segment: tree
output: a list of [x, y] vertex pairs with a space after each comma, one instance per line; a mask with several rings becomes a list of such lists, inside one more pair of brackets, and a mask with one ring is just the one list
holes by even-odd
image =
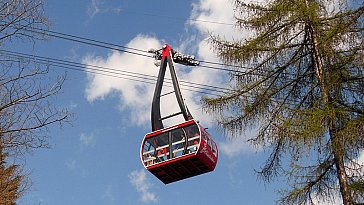
[[[67, 111], [59, 109], [51, 103], [52, 98], [59, 92], [62, 87], [64, 80], [64, 76], [56, 76], [56, 79], [52, 82], [52, 77], [46, 64], [32, 61], [28, 58], [24, 58], [16, 53], [2, 51], [0, 59], [0, 141], [5, 151], [13, 156], [13, 154], [21, 154], [34, 148], [47, 147], [46, 133], [48, 126], [58, 122], [64, 122], [69, 116]], [[44, 13], [42, 0], [7, 0], [0, 3], [0, 28], [1, 32], [0, 45], [4, 47], [6, 43], [10, 44], [16, 40], [21, 40], [22, 43], [28, 41], [35, 43], [38, 40], [45, 40], [44, 33], [48, 27], [48, 20]]]
[[66, 110], [59, 109], [54, 105], [52, 105], [52, 98], [61, 90], [64, 80], [63, 76], [47, 84], [51, 78], [47, 68], [43, 68], [44, 65], [38, 65], [28, 60], [19, 59], [19, 56], [9, 55], [4, 53], [0, 63], [1, 67], [0, 86], [0, 145], [13, 157], [23, 156], [27, 152], [37, 148], [41, 148], [48, 147], [47, 139], [48, 137], [47, 132], [50, 125], [57, 123], [61, 123], [67, 120], [69, 116]]
[[5, 153], [4, 154], [1, 146], [0, 148], [0, 204], [3, 205], [15, 205], [16, 201], [23, 192], [25, 188], [24, 183], [22, 183], [24, 180], [24, 176], [21, 175], [18, 171], [19, 171], [18, 166], [14, 165], [11, 165], [7, 166], [5, 161], [6, 157], [7, 157]]
[[344, 205], [363, 203], [364, 189], [363, 185], [364, 177], [363, 166], [356, 161], [364, 146], [364, 35], [364, 5], [362, 1], [296, 0], [272, 0], [265, 3], [245, 3], [241, 0], [235, 0], [237, 26], [243, 31], [247, 31], [250, 37], [240, 40], [228, 41], [218, 36], [211, 36], [210, 42], [220, 58], [226, 63], [241, 66], [236, 72], [230, 73], [235, 91], [219, 97], [202, 99], [208, 112], [217, 114], [219, 123], [226, 132], [235, 135], [242, 133], [248, 127], [257, 127], [257, 134], [248, 141], [254, 144], [271, 149], [270, 155], [258, 173], [264, 181], [268, 182], [286, 172], [291, 184], [291, 190], [284, 192], [279, 201], [284, 204], [298, 204], [313, 203], [314, 197], [330, 201], [338, 192]]
[[48, 26], [48, 19], [45, 14], [43, 8], [43, 0], [4, 0], [0, 2], [0, 46], [4, 46], [5, 42], [12, 42], [12, 40], [17, 39], [34, 41], [37, 40], [44, 40], [44, 35], [40, 32], [36, 33], [31, 31], [37, 29], [47, 30]]
[[[15, 204], [20, 195], [25, 191], [28, 186], [25, 186], [27, 179], [16, 164], [5, 165], [5, 158], [13, 159], [25, 156], [24, 154], [37, 148], [48, 147], [47, 140], [49, 136], [48, 128], [54, 124], [65, 122], [70, 117], [66, 110], [59, 109], [54, 103], [54, 97], [58, 94], [62, 87], [65, 77], [51, 74], [47, 65], [41, 62], [35, 62], [13, 52], [2, 51], [0, 57], [0, 170], [0, 204]], [[0, 2], [0, 46], [9, 48], [16, 40], [22, 43], [29, 42], [34, 43], [38, 40], [45, 40], [44, 32], [46, 32], [48, 27], [47, 17], [44, 13], [42, 0], [5, 0]]]

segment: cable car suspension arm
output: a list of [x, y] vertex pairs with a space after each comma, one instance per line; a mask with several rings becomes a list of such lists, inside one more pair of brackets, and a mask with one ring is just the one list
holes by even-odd
[[160, 60], [160, 67], [157, 81], [155, 89], [153, 98], [151, 116], [152, 130], [155, 131], [164, 128], [162, 121], [168, 118], [175, 116], [177, 114], [173, 114], [169, 116], [161, 118], [160, 106], [160, 102], [161, 92], [165, 75], [167, 64], [170, 70], [171, 77], [173, 85], [175, 95], [177, 99], [178, 104], [181, 111], [178, 114], [182, 114], [186, 121], [193, 119], [193, 118], [184, 102], [179, 86], [179, 83], [176, 74], [174, 66], [174, 62], [184, 65], [191, 66], [198, 66], [200, 61], [195, 60], [194, 56], [184, 55], [180, 53], [175, 51], [171, 48], [166, 43], [160, 50], [156, 50], [152, 49], [147, 52], [153, 53], [156, 61], [159, 62]]

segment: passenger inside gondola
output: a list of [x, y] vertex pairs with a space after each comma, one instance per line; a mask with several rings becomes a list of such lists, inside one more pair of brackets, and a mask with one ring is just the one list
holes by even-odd
[[145, 165], [148, 166], [174, 158], [193, 153], [197, 153], [200, 137], [200, 132], [198, 126], [195, 124], [186, 127], [180, 128], [175, 129], [155, 136], [146, 140], [143, 150], [143, 157]]
[[199, 140], [200, 136], [198, 127], [196, 125], [192, 125], [188, 127], [186, 128], [188, 128], [187, 132], [189, 137], [188, 142], [188, 152], [190, 153], [194, 153], [196, 152], [198, 148]]
[[196, 152], [198, 148], [199, 138], [199, 134], [198, 133], [194, 134], [194, 137], [190, 140], [189, 141], [189, 153], [194, 153]]
[[147, 154], [146, 165], [148, 166], [154, 164], [155, 162], [156, 157], [152, 156], [152, 154], [150, 153]]
[[[179, 85], [174, 66], [174, 62], [180, 63], [184, 65], [198, 66], [199, 62], [192, 58], [183, 59], [179, 59], [180, 55], [176, 52], [166, 43], [162, 48], [156, 51], [150, 51], [154, 56], [156, 60], [160, 61], [160, 67], [151, 108], [151, 118], [152, 132], [146, 134], [142, 143], [140, 153], [144, 167], [159, 179], [166, 184], [181, 180], [209, 172], [214, 170], [218, 159], [218, 152], [216, 144], [211, 137], [199, 123], [198, 121], [194, 120], [185, 103], [179, 87]], [[161, 115], [161, 110], [165, 110], [161, 105], [161, 97], [174, 93], [179, 107], [179, 112], [168, 115]], [[168, 65], [173, 87], [172, 92], [162, 94], [161, 92], [164, 88], [163, 83], [165, 79], [166, 70]], [[182, 114], [184, 121], [165, 128], [163, 121]]]
[[184, 151], [185, 144], [186, 138], [184, 131], [181, 129], [176, 129], [172, 131], [172, 148], [173, 158], [176, 157], [182, 156]]
[[167, 158], [167, 149], [164, 145], [163, 147], [159, 146], [157, 148], [157, 156], [158, 162], [161, 162], [166, 160]]

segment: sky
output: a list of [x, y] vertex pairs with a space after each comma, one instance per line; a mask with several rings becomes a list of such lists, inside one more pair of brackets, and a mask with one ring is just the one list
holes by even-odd
[[[215, 171], [171, 184], [165, 185], [144, 169], [139, 156], [140, 145], [145, 134], [151, 131], [150, 122], [150, 111], [154, 85], [84, 72], [80, 72], [54, 67], [54, 72], [68, 76], [62, 91], [57, 98], [56, 105], [69, 109], [73, 114], [72, 124], [59, 127], [51, 127], [49, 142], [53, 148], [37, 150], [27, 157], [25, 164], [32, 182], [31, 190], [21, 199], [21, 204], [86, 205], [171, 204], [177, 205], [192, 204], [274, 204], [278, 197], [278, 190], [287, 188], [287, 182], [279, 179], [270, 184], [265, 184], [257, 178], [255, 170], [259, 170], [268, 154], [263, 151], [249, 146], [244, 140], [250, 136], [251, 131], [237, 139], [230, 139], [223, 134], [214, 121], [214, 117], [204, 112], [200, 100], [204, 94], [188, 91], [182, 85], [182, 94], [193, 116], [209, 129], [219, 148], [219, 160]], [[219, 62], [206, 39], [210, 33], [232, 39], [248, 34], [237, 31], [234, 26], [232, 1], [210, 0], [171, 1], [163, 0], [148, 1], [134, 0], [81, 0], [77, 1], [65, 0], [47, 0], [44, 7], [51, 24], [51, 30], [119, 45], [145, 50], [161, 48], [166, 42], [175, 50], [194, 55], [200, 60]], [[32, 52], [38, 55], [70, 61], [156, 76], [158, 72], [153, 59], [75, 42], [52, 38], [25, 48], [21, 52]], [[226, 72], [198, 67], [175, 66], [180, 80], [222, 87], [228, 87]], [[172, 97], [162, 101], [162, 116], [172, 113], [177, 109]], [[167, 122], [167, 126], [178, 123], [181, 119], [177, 118]], [[86, 66], [83, 71], [90, 71], [91, 68]]]

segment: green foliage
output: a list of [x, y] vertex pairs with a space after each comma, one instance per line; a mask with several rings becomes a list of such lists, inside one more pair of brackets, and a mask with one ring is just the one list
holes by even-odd
[[[236, 136], [251, 126], [260, 126], [257, 135], [248, 140], [253, 144], [269, 148], [271, 153], [259, 174], [265, 181], [269, 182], [285, 170], [291, 180], [292, 190], [285, 192], [280, 201], [285, 204], [296, 204], [311, 203], [314, 196], [330, 200], [340, 190], [344, 204], [354, 204], [354, 187], [350, 180], [364, 180], [364, 173], [351, 171], [350, 165], [364, 148], [364, 36], [364, 4], [357, 2], [314, 0], [273, 0], [263, 4], [247, 4], [239, 0], [235, 0], [237, 23], [241, 30], [250, 33], [249, 37], [231, 42], [216, 36], [211, 37], [210, 42], [221, 59], [228, 64], [234, 63], [248, 68], [231, 74], [231, 81], [235, 83], [232, 92], [220, 97], [202, 99], [208, 112], [218, 113], [218, 121], [226, 133]], [[282, 159], [290, 161], [291, 167], [282, 167]], [[310, 160], [304, 158], [308, 156]]]
[[357, 201], [362, 200], [360, 201], [364, 201], [364, 180], [356, 180], [358, 181], [353, 181], [350, 185], [351, 190], [353, 190], [354, 196], [357, 200]]

